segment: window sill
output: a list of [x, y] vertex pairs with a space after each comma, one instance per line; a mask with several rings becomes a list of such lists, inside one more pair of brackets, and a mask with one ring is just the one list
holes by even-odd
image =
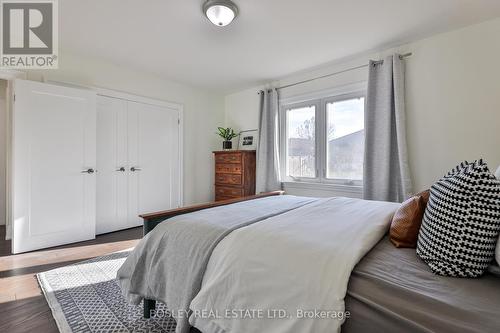
[[348, 185], [330, 184], [324, 183], [302, 182], [298, 182], [288, 181], [283, 183], [285, 190], [287, 189], [311, 190], [329, 192], [343, 194], [350, 194], [358, 196], [362, 196], [363, 188], [362, 186]]

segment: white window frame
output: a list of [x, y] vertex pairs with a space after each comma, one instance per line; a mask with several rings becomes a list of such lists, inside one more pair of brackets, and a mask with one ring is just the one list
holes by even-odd
[[[317, 181], [318, 176], [320, 171], [318, 168], [320, 160], [318, 154], [319, 149], [318, 130], [318, 124], [319, 126], [318, 117], [318, 111], [320, 107], [320, 104], [318, 100], [302, 102], [280, 106], [280, 131], [281, 135], [280, 144], [280, 155], [281, 163], [283, 170], [283, 174], [287, 181], [296, 181], [313, 182]], [[287, 175], [288, 166], [288, 162], [287, 153], [288, 147], [286, 138], [288, 137], [288, 124], [286, 114], [287, 110], [308, 107], [312, 107], [313, 105], [315, 108], [315, 178], [307, 177], [293, 177]]]
[[[303, 184], [309, 187], [314, 186], [331, 186], [345, 189], [348, 188], [361, 190], [364, 181], [356, 181], [344, 179], [333, 179], [327, 178], [327, 112], [326, 106], [329, 103], [358, 98], [365, 98], [365, 110], [366, 108], [366, 82], [355, 84], [342, 87], [335, 90], [326, 91], [283, 99], [280, 103], [280, 153], [282, 181], [286, 183]], [[302, 177], [293, 177], [288, 175], [288, 160], [287, 156], [288, 144], [287, 136], [288, 138], [287, 110], [300, 108], [310, 106], [315, 106], [315, 158], [316, 178]]]

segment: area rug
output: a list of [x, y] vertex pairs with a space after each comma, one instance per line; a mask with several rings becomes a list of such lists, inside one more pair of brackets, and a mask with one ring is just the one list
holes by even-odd
[[[149, 319], [144, 319], [142, 304], [135, 306], [128, 304], [122, 295], [116, 279], [116, 273], [128, 255], [129, 251], [123, 251], [85, 261], [38, 274], [37, 277], [61, 333], [72, 332], [97, 332], [101, 333], [114, 332], [143, 332], [174, 333], [176, 324], [173, 318], [164, 315]], [[157, 303], [158, 314], [168, 314], [165, 304]]]

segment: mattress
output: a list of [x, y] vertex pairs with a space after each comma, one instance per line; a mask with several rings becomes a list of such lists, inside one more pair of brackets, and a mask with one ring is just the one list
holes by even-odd
[[386, 236], [358, 264], [351, 274], [346, 299], [346, 310], [350, 311], [350, 317], [342, 327], [342, 333], [364, 332], [500, 332], [500, 278], [487, 273], [483, 277], [475, 279], [453, 278], [434, 275], [423, 261], [417, 257], [415, 249], [399, 249], [394, 247]]

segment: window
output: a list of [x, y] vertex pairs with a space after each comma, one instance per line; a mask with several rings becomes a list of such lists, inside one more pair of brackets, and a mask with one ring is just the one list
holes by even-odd
[[287, 142], [287, 167], [289, 176], [295, 178], [316, 178], [316, 152], [315, 117], [316, 109], [314, 105], [308, 106], [292, 108], [286, 111], [286, 132], [288, 133]]
[[326, 158], [327, 162], [326, 169], [326, 177], [329, 179], [345, 180], [355, 182], [362, 182], [363, 174], [364, 140], [364, 107], [365, 97], [328, 102], [326, 104], [327, 134]]
[[282, 117], [282, 155], [285, 181], [295, 181], [316, 182], [358, 186], [362, 185], [363, 173], [364, 145], [364, 121], [365, 91], [320, 99], [316, 99], [296, 104], [281, 105]]

